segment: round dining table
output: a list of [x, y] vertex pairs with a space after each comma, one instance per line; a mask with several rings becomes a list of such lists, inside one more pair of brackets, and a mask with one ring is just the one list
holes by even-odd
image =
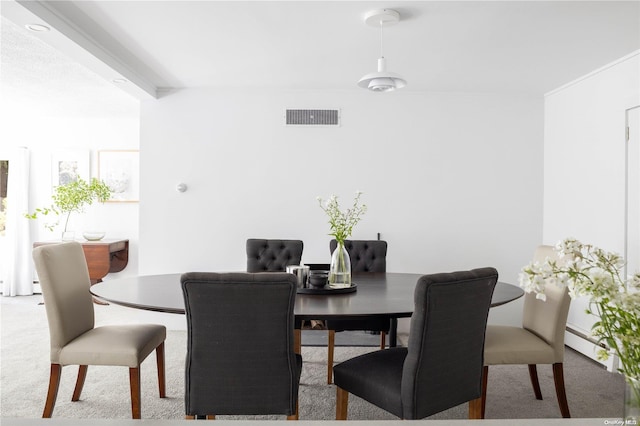
[[[354, 292], [334, 294], [325, 290], [319, 294], [297, 293], [294, 314], [297, 320], [347, 319], [352, 318], [378, 316], [391, 318], [393, 322], [388, 344], [395, 346], [396, 340], [395, 331], [397, 318], [410, 317], [414, 309], [414, 292], [418, 279], [425, 274], [397, 273], [354, 273], [351, 278], [356, 287]], [[90, 287], [90, 292], [96, 297], [108, 302], [137, 309], [179, 314], [185, 314], [184, 302], [181, 288], [180, 273], [175, 274], [147, 275], [107, 280]], [[502, 282], [498, 282], [493, 293], [491, 307], [505, 304], [523, 296], [524, 292], [520, 287]]]

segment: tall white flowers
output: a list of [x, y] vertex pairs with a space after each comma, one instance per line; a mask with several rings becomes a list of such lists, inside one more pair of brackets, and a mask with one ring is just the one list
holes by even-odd
[[368, 207], [364, 204], [360, 204], [360, 198], [363, 193], [360, 191], [356, 191], [354, 200], [352, 206], [343, 212], [340, 208], [337, 195], [332, 195], [324, 202], [320, 196], [316, 197], [320, 206], [328, 216], [331, 233], [328, 234], [333, 236], [337, 242], [342, 243], [352, 234], [353, 228], [361, 219]]
[[[520, 276], [520, 284], [528, 293], [535, 292], [537, 298], [545, 301], [545, 285], [557, 285], [561, 287], [567, 287], [572, 298], [583, 296], [589, 296], [590, 307], [586, 312], [599, 318], [592, 328], [592, 335], [605, 344], [617, 354], [621, 362], [620, 370], [625, 376], [630, 384], [634, 383], [634, 392], [640, 396], [638, 385], [640, 374], [640, 272], [628, 278], [622, 276], [624, 261], [620, 255], [589, 245], [583, 244], [572, 237], [558, 243], [556, 249], [560, 260], [547, 259], [543, 262], [533, 262], [523, 267]], [[605, 359], [610, 355], [605, 349], [598, 353], [599, 359]]]

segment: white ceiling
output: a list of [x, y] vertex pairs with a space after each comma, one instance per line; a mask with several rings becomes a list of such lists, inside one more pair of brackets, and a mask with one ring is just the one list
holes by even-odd
[[[375, 70], [380, 48], [380, 32], [364, 23], [364, 14], [372, 9], [393, 8], [401, 14], [401, 22], [384, 31], [384, 50], [389, 70], [401, 74], [409, 83], [403, 91], [461, 91], [542, 94], [640, 48], [640, 2], [522, 1], [393, 1], [381, 2], [359, 1], [256, 1], [86, 1], [56, 2], [47, 5], [48, 10], [75, 29], [82, 39], [94, 42], [89, 48], [109, 52], [125, 72], [154, 88], [209, 87], [342, 90], [362, 90], [355, 85], [360, 76]], [[47, 74], [55, 75], [55, 67], [47, 64]], [[25, 54], [25, 63], [39, 60]], [[45, 43], [49, 34], [38, 35]]]
[[24, 115], [31, 117], [36, 116], [99, 117], [136, 116], [138, 109], [138, 101], [74, 60], [48, 45], [28, 31], [3, 17], [0, 21], [0, 91], [1, 95], [0, 106], [9, 110], [0, 109], [5, 118], [10, 113], [15, 116]]

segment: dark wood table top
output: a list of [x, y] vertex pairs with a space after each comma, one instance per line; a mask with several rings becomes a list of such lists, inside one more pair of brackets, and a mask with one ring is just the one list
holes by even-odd
[[[296, 298], [295, 315], [297, 319], [333, 319], [341, 317], [373, 316], [402, 317], [410, 317], [414, 308], [414, 291], [417, 281], [423, 274], [391, 273], [367, 273], [365, 274], [353, 274], [352, 281], [357, 284], [357, 291], [352, 293], [328, 295], [298, 294]], [[180, 283], [180, 274], [164, 274], [133, 277], [110, 280], [92, 286], [90, 291], [94, 296], [109, 302], [133, 308], [170, 313], [184, 314], [184, 303]], [[498, 282], [493, 295], [492, 308], [515, 300], [523, 296], [524, 292], [521, 288], [507, 283]]]

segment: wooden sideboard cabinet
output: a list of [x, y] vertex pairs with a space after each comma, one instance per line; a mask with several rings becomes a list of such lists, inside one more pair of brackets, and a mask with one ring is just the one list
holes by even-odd
[[[84, 241], [80, 242], [84, 252], [92, 285], [101, 281], [109, 273], [121, 272], [128, 265], [129, 249], [129, 239], [114, 240], [105, 239], [98, 241]], [[36, 242], [33, 244], [34, 248], [42, 245], [63, 243], [60, 241], [47, 241], [45, 242]]]

